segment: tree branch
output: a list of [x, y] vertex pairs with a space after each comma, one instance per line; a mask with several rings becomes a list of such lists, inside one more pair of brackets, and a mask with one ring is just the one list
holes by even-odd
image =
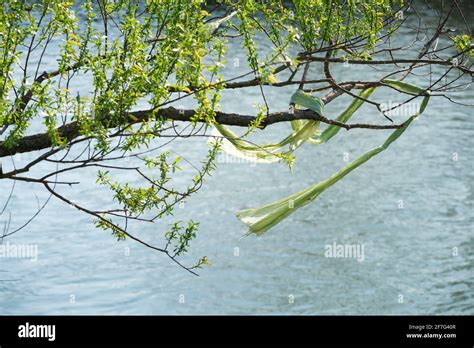
[[[360, 124], [347, 124], [339, 122], [318, 114], [310, 110], [297, 110], [293, 113], [287, 112], [277, 112], [269, 114], [260, 125], [264, 128], [273, 124], [298, 120], [316, 120], [328, 124], [338, 126], [347, 130], [356, 128], [373, 129], [394, 129], [402, 127], [396, 124], [386, 125]], [[193, 120], [196, 114], [195, 110], [182, 110], [171, 107], [167, 107], [156, 111], [150, 110], [144, 110], [131, 112], [129, 119], [130, 124], [134, 124], [154, 119], [156, 120], [163, 119], [177, 121], [189, 122]], [[23, 137], [16, 145], [10, 148], [4, 147], [4, 142], [0, 142], [0, 157], [4, 157], [22, 153], [40, 150], [52, 147], [51, 136], [47, 133], [40, 133]], [[255, 116], [232, 113], [226, 113], [217, 111], [215, 118], [216, 122], [223, 125], [247, 127], [257, 120]], [[72, 122], [57, 128], [58, 134], [68, 142], [80, 136], [80, 128], [77, 122]], [[108, 128], [116, 128], [124, 124], [110, 124]], [[201, 120], [198, 122], [205, 122]]]

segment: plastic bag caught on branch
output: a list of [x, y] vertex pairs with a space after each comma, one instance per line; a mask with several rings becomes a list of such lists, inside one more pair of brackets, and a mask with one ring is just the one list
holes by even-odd
[[[289, 196], [272, 203], [255, 208], [241, 210], [236, 213], [237, 218], [249, 227], [249, 233], [261, 235], [284, 219], [292, 213], [316, 199], [322, 192], [333, 185], [345, 176], [387, 148], [405, 131], [412, 121], [424, 111], [429, 101], [429, 92], [422, 88], [411, 84], [396, 80], [384, 80], [383, 84], [400, 92], [417, 96], [424, 96], [423, 100], [418, 111], [412, 115], [397, 129], [389, 136], [383, 144], [366, 152], [327, 179], [319, 182]], [[338, 133], [340, 127], [330, 124], [322, 133], [318, 133], [319, 121], [308, 120], [304, 122], [299, 121], [292, 124], [294, 132], [277, 144], [253, 145], [239, 138], [225, 127], [220, 125], [216, 126], [217, 132], [224, 137], [224, 142], [227, 142], [223, 149], [233, 155], [242, 156], [251, 155], [266, 163], [279, 161], [279, 153], [272, 152], [290, 144], [290, 151], [293, 151], [305, 142], [320, 144], [328, 141]], [[291, 97], [291, 103], [307, 107], [321, 116], [323, 112], [323, 104], [321, 100], [299, 90]], [[350, 105], [335, 119], [340, 122], [346, 123], [373, 92], [376, 87], [372, 87], [362, 91], [360, 95], [361, 99], [354, 99]]]

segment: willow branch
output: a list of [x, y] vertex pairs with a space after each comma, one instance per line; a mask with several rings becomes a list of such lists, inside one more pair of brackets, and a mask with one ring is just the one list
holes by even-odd
[[[335, 125], [348, 130], [357, 128], [383, 130], [400, 128], [402, 126], [397, 124], [386, 125], [364, 124], [359, 123], [347, 124], [339, 122], [318, 114], [310, 110], [297, 110], [293, 113], [287, 112], [276, 112], [268, 115], [261, 124], [262, 128], [278, 123], [299, 120], [316, 120], [326, 124]], [[157, 110], [143, 110], [130, 113], [128, 119], [121, 123], [115, 124], [110, 122], [107, 126], [110, 128], [116, 128], [128, 123], [135, 124], [152, 120], [164, 120], [190, 122], [194, 120], [196, 116], [195, 110], [185, 110], [172, 107], [169, 107]], [[34, 135], [26, 136], [19, 140], [13, 147], [7, 148], [4, 146], [4, 142], [0, 142], [0, 157], [4, 157], [13, 155], [20, 153], [30, 152], [49, 148], [53, 146], [49, 133], [40, 133]], [[256, 116], [231, 113], [226, 113], [218, 111], [215, 117], [216, 122], [223, 125], [233, 126], [248, 127], [257, 120]], [[56, 129], [57, 133], [68, 142], [80, 136], [81, 136], [80, 127], [77, 122], [71, 122]], [[203, 120], [198, 120], [198, 122], [206, 122]]]

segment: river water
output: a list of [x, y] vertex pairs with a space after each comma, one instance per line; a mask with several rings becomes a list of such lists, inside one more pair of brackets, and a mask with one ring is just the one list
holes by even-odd
[[[283, 165], [258, 165], [231, 163], [222, 157], [218, 168], [202, 190], [174, 214], [176, 219], [193, 219], [201, 222], [197, 240], [193, 242], [188, 262], [207, 255], [213, 265], [199, 271], [199, 278], [180, 269], [167, 258], [131, 241], [118, 242], [106, 232], [95, 229], [89, 217], [53, 198], [31, 225], [5, 239], [4, 243], [38, 245], [37, 261], [0, 257], [0, 314], [474, 314], [474, 237], [473, 108], [449, 104], [446, 100], [433, 98], [427, 110], [391, 147], [322, 194], [316, 201], [300, 210], [261, 237], [242, 237], [247, 230], [233, 215], [237, 210], [273, 201], [325, 178], [364, 151], [383, 142], [388, 132], [355, 130], [343, 131], [329, 143], [321, 146], [306, 145], [299, 150], [293, 173]], [[33, 184], [17, 183], [12, 200], [0, 220], [7, 221], [11, 212], [11, 228], [20, 227], [34, 212], [48, 194]], [[102, 190], [94, 185], [96, 171], [90, 170], [75, 175], [85, 183], [81, 186], [62, 190], [87, 205], [106, 203]], [[223, 97], [222, 110], [254, 113], [253, 102], [260, 102], [258, 89], [228, 91]], [[197, 164], [208, 149], [204, 138], [178, 140], [168, 148]], [[325, 257], [326, 245], [339, 244], [355, 244], [364, 247], [363, 260]], [[295, 87], [265, 90], [273, 111], [286, 109]], [[245, 70], [244, 54], [238, 46], [230, 46], [228, 73], [236, 75]], [[135, 233], [151, 242], [162, 243], [162, 225], [141, 224]], [[378, 74], [359, 68], [335, 67], [335, 74], [348, 80]], [[276, 125], [258, 135], [262, 141], [279, 139], [287, 134], [289, 125]], [[355, 117], [357, 121], [374, 123], [384, 121], [373, 109], [364, 106]], [[347, 105], [348, 99], [340, 98], [327, 108], [327, 115], [335, 115]], [[373, 97], [386, 102], [397, 101], [395, 94], [380, 90]], [[1, 182], [0, 188], [1, 205], [8, 194], [11, 183]], [[459, 101], [472, 102], [473, 88], [457, 95]], [[46, 65], [55, 66], [55, 52], [51, 49]], [[85, 78], [74, 87], [85, 92], [88, 86]], [[30, 157], [24, 155], [17, 161], [27, 161]], [[468, 19], [474, 12], [468, 5]], [[402, 36], [397, 39], [402, 43], [409, 39]], [[417, 82], [422, 86], [426, 82], [420, 77]], [[138, 180], [124, 175], [123, 180]], [[185, 174], [177, 180], [189, 179]]]

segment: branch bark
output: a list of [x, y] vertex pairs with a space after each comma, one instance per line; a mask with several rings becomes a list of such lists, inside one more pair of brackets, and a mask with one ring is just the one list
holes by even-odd
[[[324, 116], [318, 114], [310, 110], [298, 110], [293, 113], [287, 112], [277, 112], [269, 114], [261, 124], [263, 128], [273, 124], [298, 120], [317, 120], [323, 123], [338, 126], [347, 130], [357, 128], [382, 130], [399, 128], [402, 126], [396, 124], [384, 125], [362, 124], [357, 123], [351, 124], [347, 124], [332, 120]], [[162, 119], [173, 121], [179, 121], [188, 122], [192, 121], [196, 114], [194, 110], [182, 110], [171, 107], [167, 107], [153, 112], [153, 110], [141, 110], [130, 113], [130, 123], [134, 124], [150, 120], [153, 118], [157, 120]], [[52, 147], [52, 142], [48, 133], [41, 133], [23, 137], [17, 144], [10, 148], [4, 147], [4, 142], [0, 142], [0, 158], [21, 153], [36, 151]], [[223, 125], [247, 127], [257, 120], [255, 116], [232, 113], [226, 113], [218, 111], [215, 118], [216, 122]], [[79, 124], [76, 122], [72, 122], [57, 128], [58, 134], [69, 142], [77, 137], [81, 136]], [[124, 124], [110, 124], [109, 128], [117, 128]]]

